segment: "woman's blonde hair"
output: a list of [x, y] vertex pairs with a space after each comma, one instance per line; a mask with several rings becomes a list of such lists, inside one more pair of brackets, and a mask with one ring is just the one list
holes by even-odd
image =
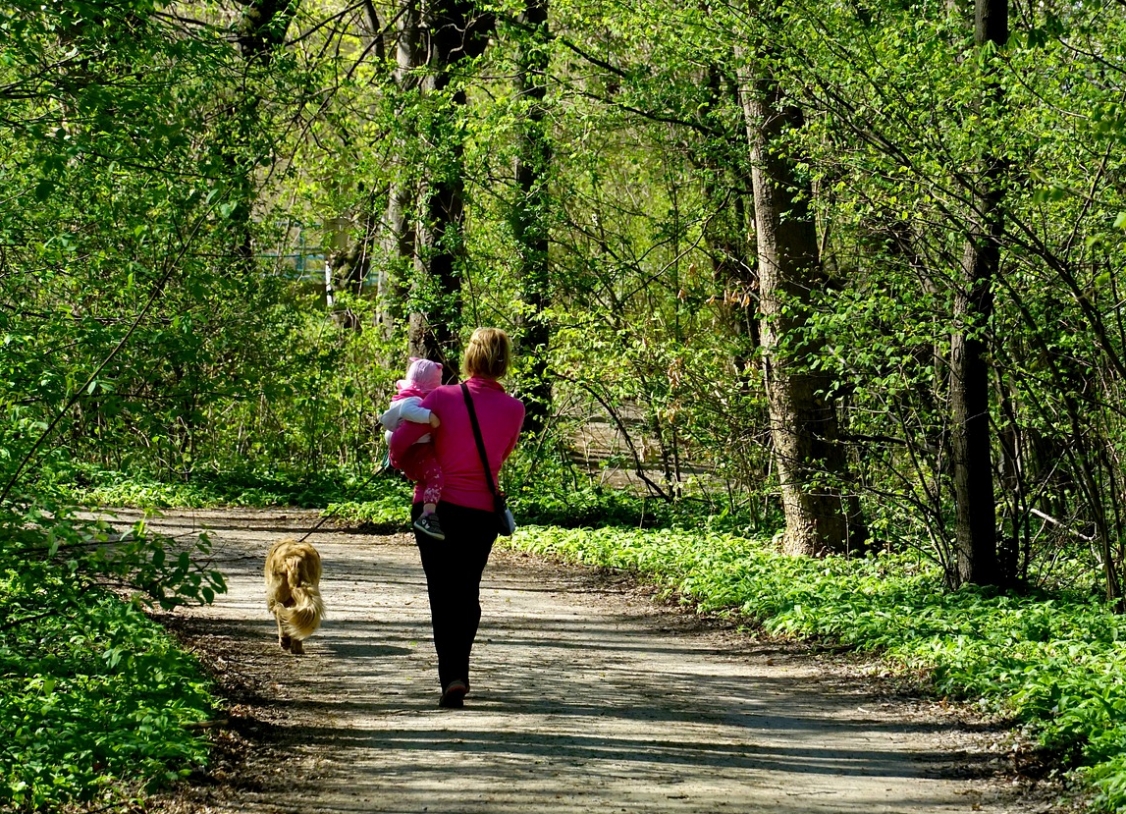
[[498, 380], [506, 374], [512, 353], [510, 338], [501, 328], [479, 328], [474, 331], [465, 350], [463, 360], [463, 370], [467, 376], [481, 376]]

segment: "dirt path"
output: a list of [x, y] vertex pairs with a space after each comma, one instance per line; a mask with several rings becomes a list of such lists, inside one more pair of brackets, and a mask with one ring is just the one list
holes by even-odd
[[464, 710], [440, 710], [422, 572], [410, 538], [318, 531], [312, 538], [326, 563], [322, 589], [330, 617], [301, 659], [278, 650], [263, 598], [260, 563], [271, 540], [302, 535], [312, 522], [310, 513], [241, 510], [170, 513], [154, 525], [173, 534], [209, 528], [231, 591], [209, 608], [194, 610], [179, 624], [233, 697], [231, 724], [219, 733], [220, 758], [209, 774], [157, 805], [165, 812], [440, 812], [455, 814], [537, 812], [624, 812], [903, 813], [1049, 811], [1019, 786], [999, 777], [1004, 734], [963, 722], [931, 705], [872, 695], [856, 671], [734, 634], [663, 607], [612, 579], [498, 550], [486, 573], [483, 591], [484, 620], [474, 655], [473, 691]]

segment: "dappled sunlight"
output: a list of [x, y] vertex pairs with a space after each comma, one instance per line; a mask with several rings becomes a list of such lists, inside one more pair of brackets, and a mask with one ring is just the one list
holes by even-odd
[[[367, 537], [320, 531], [310, 537], [322, 555], [327, 619], [300, 659], [277, 649], [265, 609], [259, 563], [253, 555], [299, 520], [278, 520], [268, 535], [260, 513], [239, 529], [238, 512], [169, 516], [170, 528], [219, 521], [213, 532], [231, 592], [193, 614], [188, 626], [205, 640], [222, 641], [223, 658], [244, 659], [238, 668], [260, 676], [265, 688], [256, 700], [274, 721], [271, 738], [285, 750], [289, 776], [256, 791], [238, 793], [248, 812], [282, 790], [304, 808], [336, 812], [365, 811], [496, 812], [621, 810], [707, 812], [934, 812], [964, 810], [967, 799], [987, 800], [989, 787], [943, 775], [940, 768], [972, 760], [954, 722], [909, 715], [821, 679], [818, 664], [719, 630], [669, 623], [668, 610], [594, 586], [584, 572], [495, 551], [482, 587], [483, 622], [473, 656], [472, 688], [463, 711], [440, 711], [425, 585], [410, 536]], [[1000, 801], [987, 810], [1008, 811]]]

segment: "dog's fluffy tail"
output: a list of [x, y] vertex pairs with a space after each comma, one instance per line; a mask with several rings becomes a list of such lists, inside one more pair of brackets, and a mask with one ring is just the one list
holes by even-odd
[[324, 606], [318, 586], [321, 575], [320, 555], [311, 544], [289, 540], [282, 540], [272, 545], [266, 560], [265, 573], [268, 609], [277, 616], [279, 624], [279, 635], [301, 641], [317, 630], [325, 616]]
[[324, 608], [319, 588], [312, 586], [303, 586], [293, 589], [292, 593], [295, 603], [293, 607], [284, 609], [285, 624], [293, 638], [302, 640], [312, 635], [319, 627], [324, 615]]
[[[285, 571], [289, 588], [294, 604], [284, 610], [285, 622], [293, 637], [299, 640], [307, 638], [317, 630], [324, 616], [324, 606], [320, 591], [314, 581], [319, 578], [319, 572], [315, 577], [305, 572], [310, 564], [300, 556], [292, 555], [286, 558]], [[319, 560], [316, 569], [319, 571]]]

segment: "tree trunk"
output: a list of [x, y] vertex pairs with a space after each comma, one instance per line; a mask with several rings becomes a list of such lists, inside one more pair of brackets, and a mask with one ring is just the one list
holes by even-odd
[[233, 232], [232, 253], [241, 272], [252, 273], [254, 269], [253, 227], [253, 211], [257, 198], [255, 171], [266, 159], [256, 148], [260, 127], [259, 107], [262, 96], [261, 83], [269, 72], [275, 51], [284, 46], [289, 25], [296, 12], [297, 3], [292, 0], [251, 0], [246, 4], [236, 30], [236, 39], [245, 69], [243, 88], [245, 93], [239, 104], [232, 104], [229, 110], [231, 122], [228, 137], [232, 143], [221, 146], [223, 158], [229, 169], [232, 187], [230, 220]]
[[265, 67], [269, 66], [274, 52], [284, 44], [289, 25], [297, 9], [297, 3], [293, 0], [253, 0], [245, 4], [245, 8], [237, 33], [237, 39], [243, 59], [250, 63], [258, 63]]
[[[334, 221], [331, 249], [327, 258], [332, 281], [338, 290], [348, 290], [357, 296], [361, 294], [373, 263], [372, 254], [378, 232], [375, 208], [379, 197], [375, 188], [367, 189], [364, 180], [353, 178], [344, 178], [337, 182], [354, 187], [362, 197], [357, 209], [344, 213]], [[384, 63], [386, 51], [382, 26], [377, 12], [371, 0], [366, 0], [359, 28], [366, 49], [371, 50], [380, 64]]]
[[[258, 107], [262, 98], [260, 89], [256, 87], [259, 78], [250, 74], [265, 74], [271, 67], [274, 53], [284, 46], [289, 26], [297, 10], [297, 3], [293, 0], [253, 0], [247, 3], [237, 30], [237, 40], [248, 74], [246, 83], [248, 100], [240, 120], [247, 145], [252, 143], [258, 123]], [[245, 171], [242, 187], [248, 198], [238, 202], [240, 206], [245, 206], [248, 221], [255, 194], [252, 177], [253, 167]]]
[[521, 296], [527, 310], [521, 313], [520, 347], [523, 354], [529, 358], [525, 427], [534, 433], [542, 429], [550, 415], [552, 392], [548, 372], [550, 329], [545, 313], [550, 301], [550, 284], [548, 260], [548, 217], [550, 205], [548, 179], [551, 151], [544, 123], [547, 71], [549, 66], [548, 33], [548, 0], [527, 0], [520, 21], [531, 30], [522, 44], [516, 81], [518, 93], [528, 104], [519, 134], [520, 144], [515, 170], [518, 199], [514, 210], [512, 227], [520, 255]]
[[[427, 302], [427, 310], [411, 312], [409, 324], [409, 346], [411, 354], [442, 362], [447, 381], [457, 376], [459, 365], [458, 351], [461, 278], [457, 268], [462, 249], [461, 231], [464, 212], [464, 191], [462, 167], [463, 150], [458, 119], [466, 101], [465, 91], [454, 90], [443, 115], [437, 112], [432, 138], [444, 140], [447, 165], [429, 179], [423, 194], [422, 215], [415, 241], [416, 301]], [[422, 92], [434, 95], [444, 92], [450, 85], [452, 67], [461, 60], [480, 56], [487, 45], [496, 20], [491, 13], [477, 11], [475, 3], [464, 0], [441, 0], [430, 4], [424, 22], [429, 34], [429, 73]]]
[[743, 103], [751, 148], [757, 255], [762, 316], [761, 341], [773, 447], [786, 521], [785, 552], [807, 556], [834, 552], [845, 553], [862, 542], [862, 529], [851, 526], [845, 500], [836, 482], [845, 474], [846, 457], [838, 439], [838, 420], [834, 404], [826, 398], [827, 377], [810, 371], [805, 362], [819, 350], [816, 344], [797, 338], [806, 321], [802, 313], [814, 288], [824, 285], [813, 216], [808, 207], [811, 193], [808, 183], [797, 176], [793, 162], [779, 152], [787, 132], [803, 126], [802, 111], [786, 102], [780, 88], [769, 74], [758, 67], [745, 85]]
[[[424, 193], [425, 202], [424, 216], [418, 225], [415, 241], [415, 271], [416, 301], [427, 302], [427, 310], [413, 310], [409, 318], [408, 341], [410, 355], [442, 362], [445, 380], [452, 381], [457, 377], [460, 364], [458, 349], [459, 342], [458, 327], [461, 302], [461, 278], [456, 268], [461, 255], [461, 232], [464, 215], [464, 190], [461, 168], [462, 146], [459, 141], [449, 146], [449, 157], [455, 166], [446, 168], [439, 178], [429, 182]], [[454, 105], [442, 130], [453, 134], [458, 110], [465, 104], [465, 94], [460, 91], [454, 94]]]
[[408, 214], [411, 210], [411, 202], [415, 198], [416, 186], [408, 181], [400, 178], [389, 184], [387, 208], [383, 222], [382, 261], [379, 265], [376, 278], [377, 322], [383, 326], [384, 334], [389, 337], [405, 315], [404, 305], [407, 293], [403, 280], [406, 267], [412, 263], [415, 249], [414, 238], [414, 229], [409, 220]]
[[[419, 178], [413, 167], [404, 167], [389, 185], [387, 206], [383, 224], [383, 261], [379, 266], [376, 282], [377, 320], [383, 327], [385, 335], [389, 336], [406, 315], [405, 304], [408, 292], [405, 282], [409, 268], [413, 265], [415, 252], [415, 208], [419, 191]], [[401, 11], [396, 22], [397, 33], [395, 83], [400, 97], [406, 97], [419, 89], [419, 71], [426, 63], [421, 14], [418, 0], [410, 0]], [[408, 151], [405, 144], [400, 151], [401, 156]]]
[[[964, 251], [960, 284], [955, 296], [954, 315], [955, 332], [951, 347], [952, 450], [956, 512], [955, 544], [957, 556], [956, 573], [952, 575], [952, 584], [999, 585], [1003, 582], [998, 563], [990, 429], [988, 351], [985, 332], [993, 309], [992, 285], [1000, 266], [1000, 238], [1003, 231], [1002, 188], [1004, 164], [987, 149], [983, 154], [972, 223]], [[1008, 40], [1007, 0], [977, 0], [975, 7], [975, 44], [1003, 46]], [[999, 100], [1003, 90], [995, 83], [991, 83], [988, 92]]]
[[[376, 232], [374, 209], [374, 196], [368, 195], [360, 204], [354, 218], [346, 216], [335, 219], [332, 225], [337, 230], [327, 260], [331, 270], [331, 277], [337, 290], [347, 290], [358, 296], [362, 291], [372, 266], [371, 252]], [[359, 191], [364, 191], [362, 182]]]

